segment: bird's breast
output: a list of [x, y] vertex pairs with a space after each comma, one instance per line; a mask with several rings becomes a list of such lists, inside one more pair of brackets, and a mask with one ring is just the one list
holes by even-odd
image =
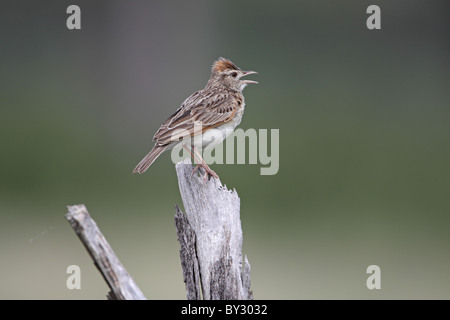
[[220, 143], [233, 133], [234, 129], [239, 125], [242, 119], [244, 111], [245, 104], [243, 102], [238, 108], [233, 118], [226, 122], [218, 126], [204, 131], [200, 139], [193, 141], [193, 146], [203, 148], [212, 144], [212, 146], [216, 145]]

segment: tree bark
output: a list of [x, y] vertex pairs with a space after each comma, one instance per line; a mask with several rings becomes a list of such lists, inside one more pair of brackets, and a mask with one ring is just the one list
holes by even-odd
[[175, 218], [178, 237], [181, 246], [180, 255], [187, 295], [187, 299], [200, 299], [199, 286], [200, 281], [202, 297], [206, 300], [226, 300], [231, 299], [248, 300], [253, 299], [253, 294], [250, 288], [250, 265], [245, 255], [244, 268], [242, 268], [242, 241], [243, 237], [240, 218], [240, 200], [235, 190], [228, 190], [217, 178], [204, 181], [202, 176], [192, 175], [192, 166], [189, 159], [175, 165], [182, 199], [186, 213], [184, 214], [178, 209]]

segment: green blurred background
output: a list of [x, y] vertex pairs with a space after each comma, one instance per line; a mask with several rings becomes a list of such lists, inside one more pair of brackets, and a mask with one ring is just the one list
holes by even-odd
[[[65, 218], [66, 205], [84, 203], [129, 272], [149, 299], [186, 299], [173, 218], [175, 204], [182, 204], [170, 154], [163, 154], [145, 175], [131, 175], [131, 171], [151, 147], [154, 132], [188, 95], [206, 85], [212, 62], [220, 56], [229, 58], [242, 68], [260, 72], [251, 78], [261, 83], [245, 89], [247, 108], [240, 128], [280, 129], [280, 170], [276, 176], [260, 176], [260, 165], [212, 165], [224, 184], [237, 190], [241, 199], [241, 216], [244, 235], [244, 248], [252, 267], [252, 287], [256, 299], [446, 299], [450, 297], [450, 160], [450, 21], [448, 1], [194, 1], [3, 1], [0, 16], [1, 58], [0, 115], [0, 299], [104, 299], [108, 288]], [[66, 8], [71, 4], [80, 5], [82, 31], [66, 29]], [[381, 6], [381, 30], [366, 29], [366, 9], [371, 3]], [[66, 267], [73, 264], [81, 266], [81, 290], [66, 289]], [[366, 289], [366, 268], [373, 263], [381, 268], [381, 290]]]

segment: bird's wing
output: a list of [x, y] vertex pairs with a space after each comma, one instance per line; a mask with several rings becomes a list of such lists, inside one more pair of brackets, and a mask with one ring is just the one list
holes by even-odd
[[188, 136], [192, 136], [201, 133], [210, 128], [216, 127], [232, 119], [237, 110], [238, 106], [235, 99], [231, 96], [229, 92], [224, 92], [218, 93], [211, 90], [202, 90], [191, 95], [182, 105], [159, 129], [154, 136], [154, 140], [161, 145], [165, 145], [179, 141]]

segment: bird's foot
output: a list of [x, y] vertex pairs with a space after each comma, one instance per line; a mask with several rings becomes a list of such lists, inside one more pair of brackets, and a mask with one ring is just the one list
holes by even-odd
[[203, 168], [205, 172], [203, 178], [203, 180], [205, 183], [208, 178], [208, 182], [209, 181], [211, 177], [218, 179], [219, 179], [219, 176], [204, 163], [199, 163], [201, 164], [197, 164], [197, 165], [194, 169], [193, 168], [192, 175], [196, 172], [198, 168]]

